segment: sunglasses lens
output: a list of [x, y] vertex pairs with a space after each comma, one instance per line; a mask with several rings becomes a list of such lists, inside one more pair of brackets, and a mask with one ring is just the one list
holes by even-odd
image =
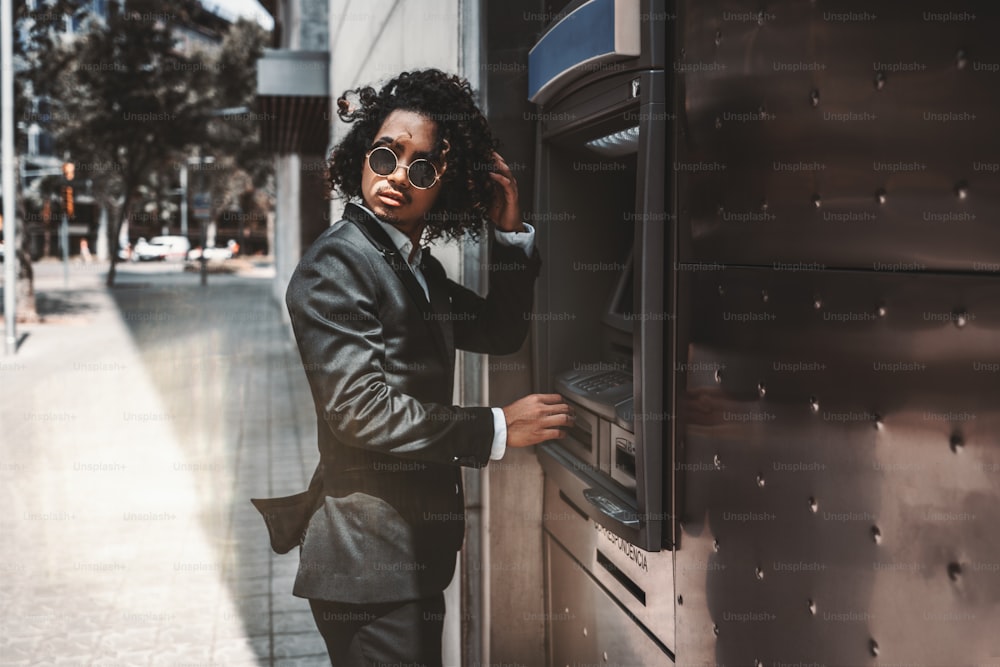
[[391, 174], [396, 169], [397, 163], [395, 154], [389, 149], [385, 147], [380, 147], [373, 150], [369, 156], [369, 165], [373, 172], [379, 175], [384, 176]]
[[409, 178], [411, 182], [415, 187], [425, 189], [430, 187], [435, 183], [437, 176], [434, 166], [427, 160], [423, 159], [419, 159], [410, 164], [409, 170]]

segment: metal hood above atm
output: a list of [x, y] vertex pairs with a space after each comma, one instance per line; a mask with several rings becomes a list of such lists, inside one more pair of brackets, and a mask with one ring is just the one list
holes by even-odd
[[329, 51], [277, 50], [267, 49], [258, 63], [257, 82], [257, 108], [261, 116], [262, 142], [265, 149], [278, 154], [325, 154], [330, 138], [329, 130], [331, 113], [329, 85]]

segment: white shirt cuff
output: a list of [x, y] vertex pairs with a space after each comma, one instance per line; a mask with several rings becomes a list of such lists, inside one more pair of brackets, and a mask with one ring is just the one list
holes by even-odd
[[535, 230], [532, 225], [523, 222], [525, 229], [523, 232], [513, 231], [507, 232], [494, 228], [496, 240], [505, 245], [521, 248], [525, 253], [530, 255], [530, 252], [534, 244], [535, 234]]
[[503, 458], [506, 450], [507, 433], [506, 420], [502, 409], [498, 408], [491, 408], [493, 416], [494, 432], [493, 442], [491, 447], [490, 460], [499, 460]]

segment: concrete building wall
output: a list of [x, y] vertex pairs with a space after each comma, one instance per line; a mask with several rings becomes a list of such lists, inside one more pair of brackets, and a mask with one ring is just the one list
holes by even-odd
[[[488, 554], [489, 663], [505, 665], [545, 665], [545, 626], [543, 550], [542, 545], [542, 471], [533, 448], [509, 450], [500, 465], [490, 466], [486, 500], [489, 530], [486, 549]], [[545, 26], [533, 18], [542, 14], [541, 0], [506, 0], [502, 3], [484, 2], [482, 81], [491, 126], [501, 142], [501, 152], [517, 179], [522, 215], [537, 228], [546, 223], [533, 220], [536, 108], [527, 99], [527, 52]], [[490, 358], [488, 377], [489, 403], [503, 406], [532, 392], [530, 343], [514, 355]], [[543, 258], [554, 249], [539, 247]]]
[[[277, 208], [275, 218], [275, 238], [273, 251], [276, 275], [273, 293], [278, 302], [284, 304], [284, 293], [291, 275], [304, 250], [329, 223], [329, 210], [322, 189], [322, 170], [316, 167], [322, 159], [327, 146], [317, 146], [315, 153], [278, 156], [276, 160]], [[319, 51], [328, 49], [329, 37], [327, 32], [328, 0], [279, 0], [275, 13], [276, 22], [280, 27], [280, 43], [275, 47], [285, 49]], [[287, 313], [282, 309], [283, 317], [287, 318]]]
[[302, 251], [299, 230], [300, 170], [301, 158], [295, 154], [275, 157], [276, 199], [274, 238], [274, 258], [275, 270], [274, 295], [280, 304], [284, 304], [284, 292]]

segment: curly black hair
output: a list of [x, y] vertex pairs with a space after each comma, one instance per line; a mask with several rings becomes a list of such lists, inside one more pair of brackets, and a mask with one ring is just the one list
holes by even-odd
[[337, 100], [338, 114], [342, 121], [354, 124], [345, 138], [333, 149], [327, 162], [326, 182], [329, 197], [336, 191], [346, 198], [362, 198], [361, 179], [365, 156], [387, 116], [394, 110], [412, 111], [435, 121], [437, 128], [432, 158], [438, 161], [447, 145], [447, 168], [441, 178], [441, 190], [432, 209], [426, 215], [425, 239], [429, 241], [441, 238], [458, 239], [466, 235], [478, 240], [488, 210], [499, 188], [489, 176], [493, 162], [492, 153], [499, 145], [481, 111], [476, 106], [471, 86], [464, 78], [435, 69], [401, 72], [376, 91], [371, 85], [345, 91]]

